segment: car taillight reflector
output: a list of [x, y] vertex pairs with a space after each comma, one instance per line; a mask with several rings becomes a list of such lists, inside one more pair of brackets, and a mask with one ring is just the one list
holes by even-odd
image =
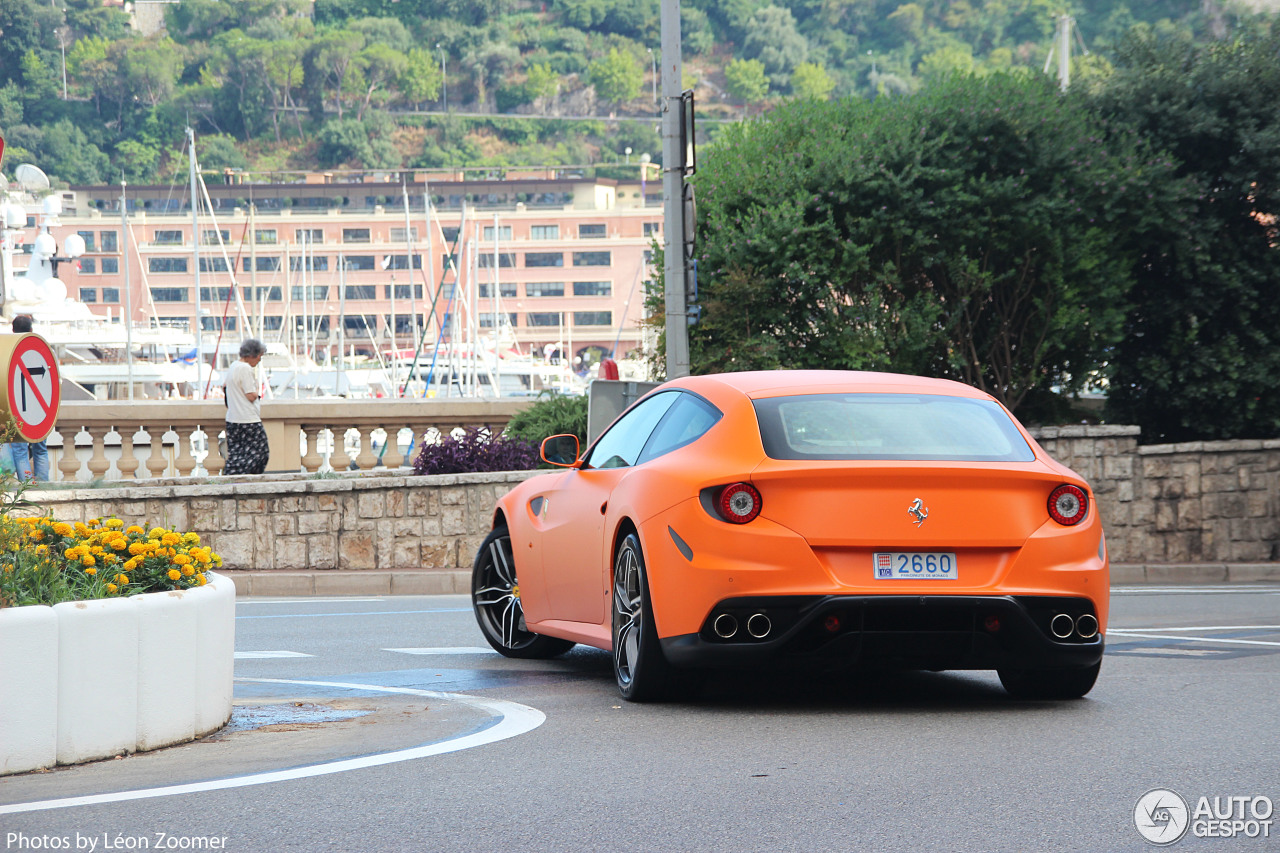
[[761, 497], [758, 491], [748, 483], [735, 483], [722, 489], [717, 502], [717, 508], [722, 518], [731, 523], [741, 524], [749, 522], [759, 515], [762, 505]]
[[1054, 489], [1048, 499], [1048, 511], [1053, 520], [1063, 525], [1075, 525], [1084, 519], [1087, 513], [1087, 497], [1084, 491], [1075, 485], [1063, 484]]

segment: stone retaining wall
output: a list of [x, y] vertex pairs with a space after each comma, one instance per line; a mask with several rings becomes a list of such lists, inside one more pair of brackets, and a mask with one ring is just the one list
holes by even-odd
[[1245, 440], [1138, 446], [1139, 428], [1130, 426], [1063, 426], [1032, 430], [1046, 452], [1087, 478], [1096, 493], [1113, 563], [1260, 563], [1280, 560], [1280, 440]]
[[[264, 475], [259, 477], [165, 480], [154, 485], [32, 493], [55, 517], [72, 521], [113, 514], [130, 523], [155, 523], [199, 532], [223, 558], [227, 569], [288, 574], [333, 570], [386, 572], [389, 590], [465, 592], [465, 573], [489, 528], [496, 498], [534, 472], [431, 476], [413, 476], [401, 469], [337, 475]], [[1095, 489], [1113, 563], [1148, 564], [1255, 564], [1280, 562], [1280, 440], [1207, 442], [1139, 447], [1137, 426], [1080, 426], [1043, 428], [1033, 431], [1046, 451], [1084, 476]], [[447, 573], [449, 583], [412, 586], [409, 571]]]

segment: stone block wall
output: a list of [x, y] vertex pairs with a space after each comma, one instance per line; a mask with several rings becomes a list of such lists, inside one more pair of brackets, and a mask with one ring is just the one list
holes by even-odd
[[1280, 561], [1280, 440], [1245, 440], [1138, 446], [1139, 428], [1128, 426], [1064, 426], [1031, 431], [1049, 454], [1085, 477], [1094, 489], [1114, 563], [1255, 563]]

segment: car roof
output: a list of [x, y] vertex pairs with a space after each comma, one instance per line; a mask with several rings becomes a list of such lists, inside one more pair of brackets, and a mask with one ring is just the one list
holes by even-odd
[[718, 391], [735, 390], [753, 399], [815, 393], [923, 393], [992, 400], [989, 394], [970, 386], [950, 380], [882, 372], [827, 370], [773, 370], [726, 373], [684, 377], [669, 384], [713, 396]]

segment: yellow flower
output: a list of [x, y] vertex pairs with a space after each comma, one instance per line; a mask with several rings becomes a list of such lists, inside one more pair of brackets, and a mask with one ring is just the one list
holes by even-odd
[[173, 557], [173, 562], [179, 566], [183, 566], [191, 562], [192, 560], [190, 556], [183, 554], [179, 554]]
[[130, 525], [124, 532], [129, 535], [135, 535], [142, 534], [146, 531], [140, 526], [136, 525]]
[[81, 522], [75, 522], [73, 526], [75, 534], [81, 536], [88, 536], [90, 531], [86, 525]]
[[91, 555], [86, 555], [80, 560], [84, 566], [94, 566], [96, 563], [95, 557]]
[[135, 556], [143, 553], [147, 550], [145, 544], [136, 542], [129, 545], [127, 549], [130, 554]]
[[130, 583], [129, 577], [124, 574], [117, 574], [113, 580], [117, 583], [121, 585], [126, 585]]
[[156, 527], [147, 532], [148, 538], [156, 539], [162, 537], [167, 532], [164, 528]]
[[128, 540], [123, 537], [117, 537], [109, 543], [111, 547], [116, 550], [126, 550], [129, 546]]
[[203, 573], [196, 575], [196, 579], [197, 585], [201, 586], [206, 585], [207, 581]]
[[93, 528], [99, 526], [101, 523], [100, 519], [96, 518], [91, 518], [88, 522], [88, 527]]
[[119, 590], [115, 583], [108, 583], [106, 586], [108, 593], [115, 593]]
[[47, 553], [48, 549], [47, 545], [42, 544], [35, 547], [35, 553], [39, 555], [43, 555]]
[[179, 580], [182, 576], [182, 572], [176, 569], [170, 569], [167, 573], [168, 578], [173, 581]]
[[105, 527], [112, 529], [120, 529], [124, 527], [124, 524], [122, 520], [115, 518], [110, 518], [105, 523]]
[[182, 538], [185, 543], [192, 545], [199, 545], [201, 541], [199, 534], [194, 532], [185, 533]]
[[58, 522], [53, 525], [53, 532], [60, 536], [68, 536], [72, 535], [73, 531], [72, 525], [62, 522]]
[[214, 563], [218, 566], [222, 566], [222, 558], [217, 554], [213, 554], [212, 557]]
[[169, 532], [162, 535], [161, 540], [162, 544], [168, 546], [176, 545], [181, 543], [182, 537], [175, 533]]
[[190, 565], [184, 565], [181, 570], [181, 574], [185, 576], [189, 577], [195, 574], [195, 569]]
[[92, 576], [97, 574], [97, 569], [92, 567], [88, 567], [84, 569], [85, 574]]
[[44, 532], [39, 529], [32, 529], [29, 535], [33, 540], [38, 541], [42, 540], [44, 537]]

